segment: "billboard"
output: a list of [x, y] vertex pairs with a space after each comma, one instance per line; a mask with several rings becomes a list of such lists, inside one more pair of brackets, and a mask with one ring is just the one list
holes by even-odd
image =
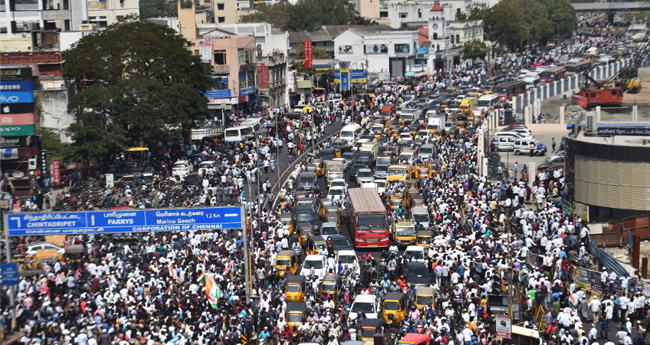
[[6, 215], [5, 222], [9, 236], [55, 235], [76, 234], [120, 233], [170, 231], [211, 230], [216, 229], [241, 229], [244, 225], [244, 215], [242, 207], [216, 207], [212, 208], [178, 209], [136, 210], [77, 212], [32, 213]]
[[0, 69], [0, 79], [3, 83], [6, 81], [32, 81], [32, 71], [30, 67], [17, 67], [15, 68], [4, 68]]
[[203, 63], [208, 63], [208, 64], [212, 63], [212, 43], [211, 39], [207, 39], [209, 40], [204, 40], [200, 41], [199, 46], [199, 54]]
[[231, 97], [231, 91], [228, 87], [228, 75], [224, 76], [213, 76], [213, 78], [218, 79], [220, 78], [220, 81], [216, 87], [212, 90], [205, 93], [204, 96], [207, 98], [227, 98]]
[[4, 137], [5, 136], [18, 136], [35, 135], [35, 125], [12, 125], [10, 126], [0, 126], [0, 136]]
[[4, 104], [0, 105], [0, 113], [5, 114], [11, 114], [30, 113], [34, 113], [34, 104], [32, 103], [15, 103], [11, 104]]
[[33, 96], [33, 92], [16, 92], [0, 91], [0, 104], [25, 103], [32, 103], [34, 100]]
[[305, 40], [304, 43], [304, 67], [307, 68], [312, 68], [313, 59], [312, 58], [312, 41], [310, 40]]
[[18, 92], [33, 92], [33, 85], [32, 81], [8, 81], [2, 80], [0, 83], [0, 91], [5, 92], [3, 91]]
[[352, 54], [353, 52], [353, 47], [350, 45], [340, 45], [339, 47], [338, 45], [338, 50], [339, 54]]
[[0, 148], [12, 148], [25, 147], [30, 146], [32, 137], [28, 136], [17, 136], [13, 137], [1, 135], [0, 138]]
[[502, 338], [507, 339], [511, 339], [512, 335], [511, 321], [510, 316], [506, 315], [497, 315], [496, 318], [496, 336]]
[[52, 177], [52, 181], [54, 185], [59, 185], [61, 184], [60, 171], [60, 162], [58, 161], [53, 161], [51, 165]]
[[297, 83], [297, 88], [300, 89], [310, 89], [312, 88], [312, 84], [311, 80], [299, 80], [295, 83]]
[[394, 46], [394, 50], [396, 54], [403, 53], [409, 53], [409, 44], [395, 44]]
[[383, 44], [368, 44], [370, 45], [365, 45], [365, 53], [368, 54], [384, 54], [388, 53], [388, 49], [387, 45]]
[[[367, 79], [367, 71], [359, 69], [351, 69], [350, 71], [349, 69], [349, 74], [350, 82], [353, 83], [360, 84], [362, 83], [366, 83]], [[334, 82], [340, 84], [341, 82], [341, 74], [340, 70], [335, 70], [334, 78]]]
[[0, 114], [0, 126], [15, 125], [31, 125], [35, 124], [35, 118], [33, 113], [28, 113], [24, 114]]
[[267, 69], [265, 64], [263, 62], [260, 66], [260, 84], [262, 85], [266, 85], [267, 83]]

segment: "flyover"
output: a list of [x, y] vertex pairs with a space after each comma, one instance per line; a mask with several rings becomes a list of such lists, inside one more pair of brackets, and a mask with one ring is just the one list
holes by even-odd
[[650, 1], [633, 1], [631, 2], [599, 2], [577, 3], [572, 3], [576, 13], [593, 13], [598, 12], [603, 13], [620, 12], [624, 12], [645, 11], [650, 10]]

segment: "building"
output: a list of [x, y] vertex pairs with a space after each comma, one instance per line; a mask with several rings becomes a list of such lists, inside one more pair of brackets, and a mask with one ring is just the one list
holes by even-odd
[[565, 160], [566, 198], [578, 212], [582, 219], [591, 222], [616, 220], [648, 213], [650, 209], [650, 149], [648, 135], [650, 131], [650, 123], [632, 123], [628, 124], [614, 123], [594, 124], [591, 130], [588, 125], [565, 137], [566, 156]]
[[351, 29], [360, 34], [370, 33], [380, 31], [389, 31], [393, 29], [389, 26], [385, 25], [327, 25], [329, 26], [324, 26], [319, 30], [314, 32], [296, 31], [289, 31], [290, 48], [289, 55], [290, 59], [295, 59], [295, 55], [297, 50], [300, 45], [304, 44], [304, 41], [308, 40], [312, 41], [312, 47], [321, 49], [327, 52], [330, 58], [333, 58], [335, 50], [334, 38], [338, 36], [347, 30]]
[[361, 17], [369, 19], [378, 19], [380, 16], [380, 0], [354, 0], [355, 6]]
[[234, 24], [238, 22], [237, 8], [238, 5], [237, 0], [211, 0], [211, 7], [214, 13], [213, 17], [215, 24]]
[[28, 33], [40, 30], [57, 30], [62, 31], [89, 30], [88, 24], [100, 29], [108, 26], [129, 15], [139, 15], [139, 0], [107, 0], [103, 1], [69, 0], [25, 1], [11, 1], [12, 6], [4, 6], [10, 0], [5, 0], [0, 7], [0, 33], [10, 35], [22, 33]]
[[[388, 19], [391, 27], [395, 29], [404, 28], [410, 28], [414, 29], [428, 24], [429, 11], [437, 1], [433, 0], [386, 0], [380, 10], [380, 19]], [[455, 0], [451, 1], [446, 1], [442, 4], [445, 21], [454, 21], [458, 13], [465, 11], [466, 7], [474, 3], [484, 3], [490, 7], [499, 2], [497, 0]]]

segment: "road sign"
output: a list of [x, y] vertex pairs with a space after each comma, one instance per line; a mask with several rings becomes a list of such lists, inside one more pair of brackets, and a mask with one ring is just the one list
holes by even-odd
[[507, 339], [511, 339], [512, 332], [511, 325], [511, 321], [510, 316], [506, 315], [497, 315], [496, 320], [496, 336], [502, 338]]
[[18, 285], [19, 279], [18, 271], [18, 267], [17, 263], [11, 263], [7, 264], [1, 264], [2, 276], [2, 285]]
[[240, 229], [245, 227], [243, 207], [219, 207], [217, 208], [174, 209], [129, 210], [109, 211], [77, 212], [39, 213], [9, 214], [5, 217], [9, 236], [52, 235], [118, 233], [172, 231], [205, 230], [220, 229]]

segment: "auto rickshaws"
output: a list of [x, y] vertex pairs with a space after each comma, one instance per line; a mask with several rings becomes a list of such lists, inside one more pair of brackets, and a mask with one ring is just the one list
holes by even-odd
[[[374, 319], [368, 318], [363, 321], [361, 325], [360, 335], [359, 336], [360, 340], [365, 341], [373, 341], [376, 334], [383, 334], [386, 339], [386, 325], [383, 319]], [[388, 343], [385, 340], [384, 343]]]
[[394, 322], [401, 323], [406, 316], [408, 306], [408, 302], [407, 295], [402, 292], [390, 292], [385, 295], [382, 307], [383, 314], [383, 318], [386, 324], [390, 324]]
[[333, 206], [333, 202], [327, 199], [323, 198], [320, 200], [321, 206], [319, 212], [319, 214], [320, 218], [324, 220], [325, 218], [326, 211], [328, 207], [332, 207]]
[[321, 283], [321, 294], [327, 293], [332, 298], [336, 299], [338, 295], [339, 291], [343, 278], [340, 275], [326, 274]]
[[309, 191], [299, 191], [295, 193], [294, 206], [295, 208], [298, 204], [298, 201], [302, 199], [307, 198], [309, 197], [310, 193]]
[[399, 340], [398, 344], [403, 345], [430, 345], [431, 343], [431, 335], [414, 333], [407, 333], [403, 338]]
[[304, 302], [287, 302], [287, 310], [286, 321], [290, 328], [299, 327], [303, 323], [305, 319], [306, 303]]
[[420, 183], [421, 182], [417, 179], [410, 179], [406, 181], [406, 189], [419, 189]]
[[317, 165], [317, 176], [320, 177], [324, 175], [325, 173], [325, 165], [324, 160], [320, 159], [313, 159], [310, 164], [314, 164]]
[[398, 193], [391, 196], [390, 201], [390, 206], [391, 210], [396, 210], [401, 206], [403, 206], [403, 197], [401, 193]]
[[415, 166], [415, 174], [417, 179], [419, 179], [430, 176], [430, 171], [427, 165], [424, 165], [420, 164]]
[[69, 246], [64, 255], [65, 255], [65, 260], [69, 262], [71, 261], [78, 262], [82, 260], [84, 256], [85, 252], [85, 247], [82, 245], [72, 245], [70, 246]]
[[423, 196], [421, 194], [417, 194], [415, 195], [411, 195], [410, 199], [409, 208], [408, 207], [409, 210], [417, 207], [426, 207]]
[[291, 214], [283, 213], [285, 214], [279, 214], [279, 218], [281, 222], [282, 222], [284, 226], [287, 226], [287, 228], [291, 235], [292, 233], [293, 235], [293, 220]]
[[314, 226], [310, 223], [306, 222], [302, 222], [297, 224], [297, 230], [299, 238], [300, 244], [303, 246], [307, 245], [306, 244], [306, 239], [310, 236], [314, 236], [315, 232]]
[[415, 304], [418, 309], [422, 308], [430, 303], [432, 307], [435, 303], [434, 298], [434, 294], [435, 290], [431, 287], [417, 287], [416, 290]]
[[332, 222], [336, 223], [340, 228], [340, 212], [338, 208], [329, 208], [326, 212], [325, 218], [325, 222]]
[[316, 236], [311, 236], [307, 237], [306, 242], [306, 254], [309, 255], [316, 255], [320, 253], [321, 251], [327, 247], [327, 243], [324, 237], [319, 235], [314, 235]]
[[421, 230], [416, 233], [416, 245], [428, 248], [431, 246], [433, 239], [433, 231], [425, 230]]
[[300, 301], [298, 302], [304, 301], [305, 295], [306, 277], [302, 275], [287, 275], [287, 281], [285, 285], [285, 292], [288, 301]]
[[292, 250], [281, 250], [276, 257], [276, 268], [281, 276], [285, 274], [296, 274], [298, 267], [298, 258], [296, 252]]

